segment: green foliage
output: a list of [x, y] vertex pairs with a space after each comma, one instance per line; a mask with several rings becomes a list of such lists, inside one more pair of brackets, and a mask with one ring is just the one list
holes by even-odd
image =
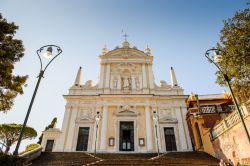
[[[50, 128], [54, 128], [57, 122], [57, 118], [56, 117], [54, 118], [53, 119], [49, 125], [45, 127], [45, 131], [49, 129]], [[41, 134], [37, 143], [40, 144], [42, 143], [43, 134]]]
[[[23, 125], [19, 124], [1, 124], [0, 127], [0, 144], [2, 144], [5, 148], [5, 153], [9, 153], [8, 152], [12, 144], [14, 144], [18, 139]], [[37, 135], [37, 134], [36, 130], [31, 127], [26, 126], [24, 129], [24, 133], [22, 139], [22, 140], [30, 138], [29, 139], [35, 138]]]
[[[217, 44], [218, 48], [222, 50], [221, 54], [223, 58], [223, 61], [219, 63], [221, 68], [228, 76], [231, 80], [230, 83], [236, 96], [239, 98], [242, 104], [247, 102], [250, 98], [250, 7], [243, 10], [236, 12], [235, 16], [224, 21], [224, 26], [221, 31], [220, 42]], [[217, 72], [217, 83], [221, 85], [225, 85], [225, 80], [224, 82], [223, 75], [219, 72]]]
[[27, 78], [27, 76], [25, 76], [13, 75], [14, 64], [19, 61], [24, 55], [24, 48], [21, 40], [14, 39], [14, 36], [18, 27], [12, 22], [13, 23], [8, 23], [6, 19], [2, 18], [1, 12], [0, 14], [0, 111], [6, 112], [6, 111], [10, 110], [13, 104], [13, 101], [15, 97], [19, 94], [23, 94], [23, 90], [22, 86], [24, 85]]
[[3, 166], [20, 166], [24, 165], [21, 163], [23, 163], [23, 159], [18, 157], [18, 156], [9, 155], [1, 153], [0, 154], [0, 165]]
[[38, 146], [39, 148], [39, 144], [30, 144], [26, 146], [25, 150], [19, 153], [20, 154], [22, 154], [30, 151], [37, 148]]

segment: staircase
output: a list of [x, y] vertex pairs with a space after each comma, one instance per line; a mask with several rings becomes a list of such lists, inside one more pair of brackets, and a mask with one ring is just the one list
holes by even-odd
[[156, 158], [155, 161], [161, 161], [162, 164], [166, 166], [218, 166], [219, 160], [211, 156], [206, 153], [202, 152], [173, 152], [171, 153], [165, 154], [161, 156], [159, 157], [161, 158]]
[[199, 152], [179, 152], [163, 154], [158, 158], [156, 153], [150, 154], [136, 154], [132, 153], [128, 154], [116, 154], [118, 153], [112, 154], [108, 153], [95, 155], [81, 152], [43, 152], [40, 157], [39, 157], [32, 162], [32, 166], [90, 166], [94, 165], [98, 166], [218, 166], [219, 161], [211, 156], [205, 153]]
[[159, 161], [149, 160], [152, 158], [158, 155], [154, 153], [152, 154], [131, 154], [133, 153], [127, 154], [116, 154], [118, 153], [113, 154], [109, 154], [105, 153], [107, 154], [97, 154], [96, 156], [103, 159], [104, 160], [98, 163], [94, 163], [93, 165], [106, 166], [131, 166], [135, 165], [142, 166], [146, 165], [147, 166], [162, 166], [163, 164]]
[[81, 152], [42, 152], [40, 156], [34, 160], [33, 160], [31, 165], [34, 166], [80, 166], [95, 162], [101, 160], [87, 153]]

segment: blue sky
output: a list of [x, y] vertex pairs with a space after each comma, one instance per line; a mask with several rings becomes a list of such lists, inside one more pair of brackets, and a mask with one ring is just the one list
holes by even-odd
[[[0, 11], [5, 18], [10, 22], [14, 22], [20, 27], [15, 37], [22, 40], [26, 50], [24, 58], [15, 66], [15, 74], [29, 75], [28, 85], [24, 90], [24, 95], [16, 97], [15, 106], [6, 114], [0, 113], [0, 123], [22, 123], [24, 118], [36, 83], [39, 70], [39, 62], [35, 52], [42, 46], [48, 44], [54, 44], [58, 45], [63, 49], [63, 53], [53, 63], [47, 70], [39, 88], [28, 123], [28, 125], [32, 126], [40, 133], [50, 122], [54, 117], [58, 117], [58, 123], [57, 127], [61, 128], [64, 111], [65, 102], [62, 95], [67, 94], [69, 87], [73, 85], [76, 73], [79, 66], [83, 67], [83, 83], [88, 80], [92, 80], [97, 83], [99, 68], [98, 57], [105, 43], [110, 51], [123, 42], [122, 30], [126, 31], [129, 36], [128, 40], [131, 46], [135, 46], [142, 51], [148, 43], [154, 58], [154, 64], [153, 69], [155, 81], [158, 85], [160, 80], [165, 80], [170, 83], [169, 67], [174, 66], [179, 83], [184, 89], [186, 94], [193, 92], [200, 94], [220, 93], [225, 89], [215, 84], [215, 74], [216, 68], [205, 59], [204, 54], [206, 50], [216, 45], [219, 40], [220, 29], [223, 27], [223, 20], [233, 16], [236, 11], [242, 9], [246, 8], [247, 0], [188, 0], [79, 0], [64, 1], [56, 0], [27, 0], [23, 1], [17, 0], [0, 0]], [[22, 144], [21, 149], [28, 143], [35, 141], [26, 141]]]

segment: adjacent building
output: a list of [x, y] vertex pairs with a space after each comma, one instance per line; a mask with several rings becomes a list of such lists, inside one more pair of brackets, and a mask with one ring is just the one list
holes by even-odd
[[199, 151], [204, 151], [211, 154], [212, 155], [214, 155], [214, 152], [212, 144], [210, 140], [211, 139], [210, 134], [211, 129], [224, 118], [230, 113], [231, 113], [234, 107], [233, 103], [232, 102], [230, 94], [226, 92], [219, 94], [212, 94], [202, 95], [194, 94], [192, 93], [188, 98], [186, 102], [188, 111], [186, 117], [189, 129], [191, 140], [193, 147], [194, 150]]
[[[230, 93], [225, 92], [221, 94], [199, 95], [192, 94], [188, 97], [187, 101], [187, 105], [188, 111], [186, 117], [189, 129], [191, 139], [194, 150], [199, 151], [203, 151], [210, 154], [215, 157], [219, 159], [224, 159], [226, 162], [229, 158], [236, 164], [250, 164], [250, 144], [243, 126], [239, 116], [238, 112], [233, 104]], [[250, 131], [250, 113], [246, 106], [241, 106], [241, 111], [248, 131]]]

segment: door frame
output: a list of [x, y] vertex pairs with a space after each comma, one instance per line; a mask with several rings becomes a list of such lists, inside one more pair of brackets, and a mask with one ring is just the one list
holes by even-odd
[[178, 129], [176, 124], [163, 124], [161, 125], [160, 126], [160, 135], [161, 147], [162, 145], [161, 149], [162, 151], [167, 152], [169, 152], [166, 150], [166, 146], [165, 137], [164, 128], [171, 127], [174, 129], [174, 133], [176, 142], [177, 153], [180, 149], [180, 140], [178, 132]]
[[[121, 145], [121, 141], [120, 143], [121, 140], [119, 140], [119, 145], [119, 151], [124, 152], [128, 151], [129, 152], [133, 152], [135, 149], [135, 145], [134, 141], [135, 140], [134, 137], [135, 137], [134, 134], [135, 135], [134, 131], [135, 133], [134, 126], [134, 122], [132, 121], [121, 121], [118, 123], [122, 124], [120, 123], [132, 123], [133, 125], [133, 129], [129, 130], [131, 132], [132, 130], [133, 133], [133, 138], [134, 140], [131, 141], [133, 141], [133, 150], [123, 150], [125, 151], [121, 150], [120, 149], [122, 149], [122, 147], [120, 147]], [[121, 131], [123, 132], [123, 130], [121, 130], [121, 129], [121, 125], [120, 126], [119, 135], [119, 139], [121, 138]]]
[[[164, 130], [165, 144], [166, 147], [167, 145], [166, 146], [166, 142], [173, 144], [174, 143], [175, 143], [175, 150], [173, 149], [173, 145], [171, 145], [172, 149], [171, 147], [172, 150], [169, 150], [170, 152], [175, 151], [173, 152], [177, 151], [177, 147], [176, 140], [175, 132], [173, 127], [165, 127], [163, 128]], [[170, 142], [166, 140], [166, 136], [165, 131], [167, 129], [169, 129], [174, 132], [174, 133], [170, 135], [174, 137], [174, 141], [175, 142]], [[166, 152], [167, 151], [167, 147], [166, 148]], [[169, 134], [168, 136], [170, 136]]]
[[[116, 124], [115, 135], [116, 140], [115, 142], [115, 146], [114, 148], [115, 152], [120, 152], [129, 153], [138, 152], [138, 130], [137, 126], [136, 117], [118, 117], [115, 123]], [[133, 122], [134, 126], [134, 151], [120, 151], [119, 149], [120, 143], [119, 145], [120, 141], [120, 122]]]
[[76, 124], [75, 126], [74, 137], [72, 147], [72, 151], [79, 152], [77, 151], [76, 150], [78, 138], [79, 130], [80, 127], [89, 127], [89, 132], [88, 143], [87, 150], [84, 152], [89, 152], [92, 148], [92, 141], [95, 141], [91, 139], [95, 138], [93, 136], [93, 125], [91, 124]]

